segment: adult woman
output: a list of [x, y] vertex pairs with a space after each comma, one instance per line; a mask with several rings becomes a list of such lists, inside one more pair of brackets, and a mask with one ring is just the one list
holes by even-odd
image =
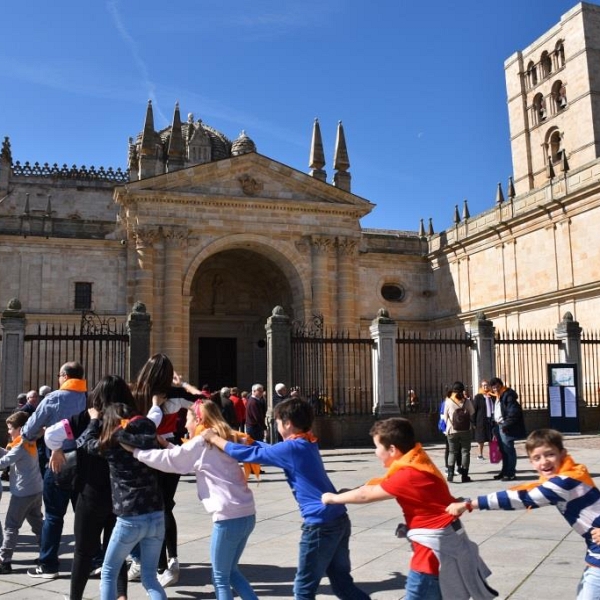
[[[176, 442], [177, 421], [179, 410], [189, 408], [200, 395], [200, 391], [185, 382], [175, 373], [170, 359], [164, 354], [159, 353], [152, 356], [141, 369], [133, 389], [133, 395], [142, 414], [146, 414], [156, 425], [158, 434], [167, 440]], [[177, 547], [177, 526], [173, 512], [175, 504], [174, 499], [180, 475], [176, 473], [161, 473], [159, 475], [159, 485], [163, 495], [165, 515], [165, 538], [158, 566], [160, 574], [159, 581], [164, 588], [175, 583], [179, 580], [179, 567]], [[137, 551], [133, 551], [133, 560], [128, 573], [128, 579], [132, 581], [138, 579], [140, 572]], [[153, 397], [159, 399], [153, 403]]]

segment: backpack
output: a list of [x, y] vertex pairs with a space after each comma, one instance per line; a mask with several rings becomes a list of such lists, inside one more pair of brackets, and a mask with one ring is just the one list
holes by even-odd
[[465, 407], [463, 402], [463, 405], [456, 408], [452, 414], [451, 420], [453, 429], [457, 432], [461, 432], [470, 430], [471, 426], [471, 419], [470, 415], [468, 411]]

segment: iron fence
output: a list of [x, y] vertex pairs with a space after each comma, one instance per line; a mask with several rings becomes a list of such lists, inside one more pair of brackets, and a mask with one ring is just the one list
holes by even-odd
[[[437, 412], [442, 398], [445, 397], [447, 389], [456, 381], [462, 381], [467, 389], [472, 389], [471, 364], [471, 350], [473, 343], [467, 332], [443, 331], [432, 333], [410, 332], [398, 330], [396, 342], [398, 377], [398, 401], [401, 412]], [[412, 390], [418, 402], [411, 402]]]
[[371, 353], [373, 346], [373, 340], [366, 338], [350, 338], [348, 334], [317, 334], [298, 330], [293, 333], [291, 344], [292, 370], [292, 388], [298, 389], [303, 397], [310, 401], [318, 415], [361, 415], [372, 414], [373, 404], [373, 391]]
[[580, 392], [587, 406], [600, 406], [600, 333], [597, 331], [583, 331], [581, 338], [581, 362], [580, 385]]
[[530, 332], [497, 332], [495, 337], [496, 373], [506, 385], [511, 387], [517, 391], [523, 410], [535, 410], [547, 408], [547, 364], [560, 362], [559, 352], [562, 342], [552, 337], [552, 333], [536, 331]]
[[99, 380], [107, 374], [118, 375], [125, 378], [127, 372], [126, 365], [129, 342], [129, 337], [124, 323], [118, 323], [114, 317], [102, 318], [92, 312], [84, 312], [80, 324], [37, 324], [33, 333], [24, 334], [24, 389], [38, 389], [42, 385], [49, 385], [55, 387], [60, 366], [66, 362], [77, 361], [83, 365], [89, 391], [93, 388]]

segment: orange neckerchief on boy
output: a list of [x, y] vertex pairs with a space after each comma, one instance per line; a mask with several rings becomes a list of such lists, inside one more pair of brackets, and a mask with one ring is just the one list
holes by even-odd
[[312, 443], [316, 443], [318, 440], [311, 431], [307, 431], [309, 432], [304, 432], [290, 435], [286, 440], [300, 439], [304, 439], [309, 442]]
[[9, 450], [17, 446], [22, 443], [24, 447], [29, 454], [33, 456], [37, 456], [37, 447], [35, 441], [30, 441], [23, 439], [20, 434], [12, 441], [7, 444], [6, 449]]
[[59, 389], [62, 390], [66, 390], [80, 392], [87, 392], [87, 387], [86, 380], [80, 379], [71, 378], [63, 382]]
[[374, 478], [366, 482], [366, 485], [376, 485], [380, 483], [384, 480], [390, 477], [400, 469], [410, 467], [433, 475], [445, 482], [445, 478], [423, 449], [421, 443], [416, 443], [412, 449], [393, 462], [384, 476], [379, 478]]
[[[586, 465], [575, 463], [571, 456], [567, 454], [558, 471], [555, 475], [560, 476], [565, 476], [579, 481], [591, 487], [596, 487], [594, 482], [590, 475]], [[517, 491], [528, 491], [535, 488], [549, 480], [549, 478], [541, 476], [537, 481], [522, 484], [509, 488], [510, 490]]]
[[[251, 474], [254, 474], [257, 479], [260, 479], [260, 464], [256, 463], [242, 463], [244, 474], [247, 481]], [[248, 435], [241, 432], [235, 432], [237, 442], [250, 445], [255, 441]], [[195, 429], [193, 438], [199, 435], [207, 428], [201, 422]], [[188, 438], [184, 443], [189, 442], [192, 438]]]

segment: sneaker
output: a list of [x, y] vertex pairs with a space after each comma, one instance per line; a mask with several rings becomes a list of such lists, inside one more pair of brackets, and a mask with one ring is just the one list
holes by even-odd
[[27, 571], [27, 575], [34, 578], [52, 579], [57, 579], [59, 575], [57, 571], [48, 571], [43, 565], [39, 565], [34, 568]]
[[516, 480], [516, 476], [514, 475], [512, 476], [504, 476], [502, 479], [502, 481], [512, 481]]
[[12, 572], [12, 567], [10, 562], [6, 562], [4, 563], [0, 563], [0, 575], [11, 574]]
[[163, 588], [176, 584], [179, 580], [179, 576], [180, 572], [178, 560], [177, 558], [173, 558], [169, 560], [168, 567], [163, 573], [158, 576], [158, 580], [160, 584]]
[[467, 483], [472, 481], [471, 477], [465, 474], [464, 473], [461, 477], [461, 482], [463, 483]]
[[499, 473], [499, 474], [493, 476], [493, 479], [497, 480], [501, 480], [506, 476], [502, 473]]
[[485, 459], [482, 455], [478, 455], [480, 456], [477, 456], [477, 460], [480, 461], [485, 461]]
[[131, 561], [127, 574], [127, 579], [129, 582], [136, 581], [140, 581], [141, 577], [141, 564], [135, 561]]

